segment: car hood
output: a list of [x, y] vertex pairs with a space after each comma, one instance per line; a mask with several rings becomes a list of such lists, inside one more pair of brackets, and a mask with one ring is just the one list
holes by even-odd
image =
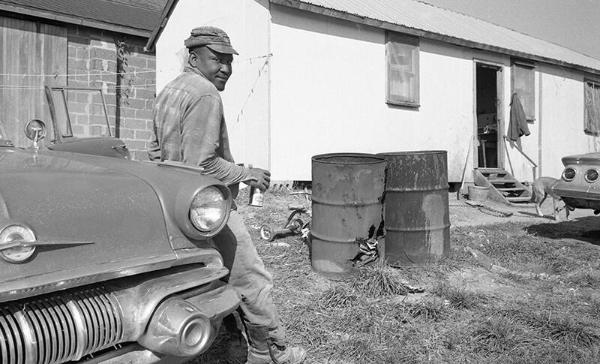
[[11, 148], [0, 150], [0, 223], [6, 224], [12, 222], [25, 224], [35, 232], [37, 240], [61, 243], [57, 245], [38, 246], [34, 255], [24, 263], [16, 264], [0, 259], [0, 302], [3, 294], [11, 293], [18, 298], [30, 287], [81, 285], [108, 278], [129, 275], [170, 266], [176, 256], [169, 241], [162, 205], [153, 187], [140, 177], [122, 170], [108, 167], [109, 162], [95, 163], [110, 158], [80, 156], [74, 159], [71, 153], [37, 153]]

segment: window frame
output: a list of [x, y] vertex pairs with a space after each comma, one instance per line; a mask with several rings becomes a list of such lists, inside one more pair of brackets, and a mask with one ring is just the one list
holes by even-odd
[[586, 102], [586, 95], [589, 84], [593, 88], [598, 90], [600, 94], [600, 80], [592, 78], [585, 77], [583, 81], [583, 85], [584, 87], [583, 92], [584, 108], [583, 113], [584, 133], [587, 135], [600, 136], [600, 102], [596, 105], [591, 105], [596, 108], [595, 116], [596, 115], [598, 120], [595, 120], [595, 129], [597, 130], [592, 130], [587, 127], [591, 124], [588, 124], [588, 105]]
[[531, 123], [535, 122], [536, 118], [536, 106], [537, 100], [535, 91], [535, 70], [536, 66], [534, 62], [526, 60], [516, 59], [511, 59], [511, 95], [514, 93], [520, 91], [515, 88], [517, 83], [516, 76], [517, 78], [517, 72], [515, 71], [518, 67], [521, 70], [528, 70], [531, 74], [531, 78], [530, 83], [532, 99], [530, 106], [526, 101], [521, 95], [520, 98], [526, 117], [527, 121]]
[[[386, 104], [396, 106], [415, 108], [420, 108], [420, 41], [419, 37], [409, 35], [390, 31], [386, 31], [385, 47], [386, 75], [385, 81], [386, 83]], [[412, 62], [411, 64], [412, 72], [416, 80], [413, 86], [408, 87], [415, 87], [409, 91], [414, 94], [413, 100], [409, 100], [409, 97], [405, 95], [394, 95], [391, 91], [391, 86], [390, 71], [392, 66], [391, 59], [391, 46], [397, 44], [404, 46], [412, 47]]]

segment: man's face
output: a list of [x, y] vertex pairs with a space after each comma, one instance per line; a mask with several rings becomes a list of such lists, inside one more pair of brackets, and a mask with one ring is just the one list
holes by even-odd
[[191, 65], [199, 70], [219, 91], [223, 91], [228, 80], [232, 72], [232, 65], [233, 55], [229, 54], [221, 53], [214, 51], [205, 46], [194, 49], [190, 54], [189, 59]]

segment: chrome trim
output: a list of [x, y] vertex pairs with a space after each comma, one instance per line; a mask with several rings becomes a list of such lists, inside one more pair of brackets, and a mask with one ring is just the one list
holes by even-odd
[[[148, 325], [148, 329], [144, 335], [138, 339], [138, 342], [150, 350], [168, 355], [177, 356], [195, 356], [206, 350], [211, 342], [215, 335], [215, 331], [208, 318], [203, 315], [194, 305], [180, 298], [173, 298], [164, 302], [157, 308]], [[201, 340], [194, 345], [189, 345], [186, 340], [186, 333], [192, 325], [200, 325], [201, 329]]]
[[194, 309], [193, 317], [205, 317], [212, 330], [207, 331], [208, 338], [198, 344], [203, 351], [212, 341], [223, 316], [233, 311], [239, 303], [239, 296], [218, 279], [229, 273], [225, 267], [211, 268], [198, 265], [172, 268], [167, 272], [154, 272], [135, 277], [127, 277], [97, 287], [72, 289], [55, 295], [0, 304], [0, 363], [17, 364], [49, 364], [88, 359], [87, 355], [127, 342], [135, 342], [144, 335], [158, 307], [170, 296]]
[[34, 330], [32, 330], [31, 324], [25, 313], [21, 311], [15, 312], [15, 317], [20, 327], [22, 328], [22, 332], [24, 340], [26, 357], [31, 362], [35, 362], [38, 360], [36, 347], [37, 343], [37, 339], [35, 335]]
[[74, 327], [79, 328], [79, 330], [77, 330], [75, 335], [77, 343], [83, 343], [77, 347], [77, 349], [74, 354], [74, 360], [79, 360], [84, 354], [83, 348], [89, 343], [87, 342], [88, 332], [84, 318], [83, 313], [75, 303], [75, 302], [71, 300], [66, 303], [69, 310], [72, 315], [73, 323]]
[[[168, 296], [180, 292], [196, 288], [200, 289], [199, 294], [209, 291], [215, 287], [209, 284], [215, 282], [229, 273], [225, 267], [216, 268], [202, 267], [202, 268], [190, 269], [182, 266], [178, 272], [164, 276], [159, 276], [149, 279], [144, 282], [137, 281], [135, 286], [116, 288], [115, 295], [120, 304], [123, 309], [125, 330], [124, 336], [131, 341], [136, 340], [143, 334], [145, 327], [138, 325], [139, 322], [148, 322], [154, 312], [156, 307]], [[132, 289], [139, 293], [134, 296], [130, 293]]]
[[[186, 265], [205, 266], [211, 268], [223, 268], [221, 255], [213, 248], [209, 248], [206, 243], [202, 248], [186, 249], [181, 259], [178, 258], [182, 251], [176, 250], [170, 255], [142, 259], [138, 258], [86, 267], [78, 267], [77, 269], [52, 272], [43, 275], [17, 278], [0, 282], [0, 303], [73, 288], [104, 281], [151, 272], [162, 271], [166, 269], [178, 269], [177, 267]], [[30, 263], [35, 264], [35, 260]]]
[[89, 242], [81, 241], [83, 242], [67, 241], [56, 240], [50, 241], [42, 241], [36, 240], [32, 241], [16, 240], [0, 246], [0, 251], [2, 251], [18, 247], [26, 247], [31, 246], [35, 247], [40, 246], [49, 247], [66, 245], [67, 246], [74, 246], [94, 244], [94, 242]]

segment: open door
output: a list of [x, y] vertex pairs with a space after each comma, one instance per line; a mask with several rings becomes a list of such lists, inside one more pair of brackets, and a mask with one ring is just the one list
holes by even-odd
[[482, 168], [499, 168], [503, 167], [502, 159], [502, 122], [499, 110], [501, 90], [501, 66], [493, 65], [482, 63], [476, 63], [475, 85], [476, 91], [475, 105], [477, 122], [476, 135], [478, 141], [477, 154], [477, 167]]

